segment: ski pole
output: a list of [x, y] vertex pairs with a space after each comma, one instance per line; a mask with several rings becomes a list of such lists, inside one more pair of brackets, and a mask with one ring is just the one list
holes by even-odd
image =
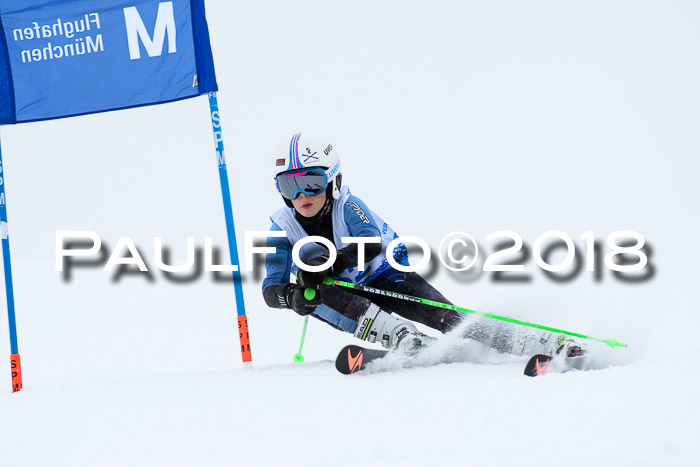
[[[302, 363], [304, 360], [304, 356], [302, 353], [308, 322], [308, 315], [304, 317], [304, 321], [299, 349], [299, 351], [293, 355], [293, 361], [295, 362]], [[313, 300], [316, 294], [315, 290], [310, 288], [304, 289], [304, 296], [306, 300]]]
[[293, 355], [293, 361], [299, 363], [304, 362], [304, 356], [302, 352], [306, 334], [308, 322], [308, 315], [304, 317], [302, 333], [298, 352]]
[[619, 347], [627, 347], [627, 345], [614, 339], [603, 339], [563, 330], [551, 327], [483, 312], [421, 298], [384, 290], [374, 288], [333, 279], [329, 277], [325, 277], [323, 283], [327, 285], [334, 285], [349, 288], [380, 295], [388, 296], [413, 302], [417, 302], [436, 307], [453, 310], [464, 313], [476, 315], [492, 319], [525, 326], [587, 339], [604, 343], [608, 345], [612, 348]]

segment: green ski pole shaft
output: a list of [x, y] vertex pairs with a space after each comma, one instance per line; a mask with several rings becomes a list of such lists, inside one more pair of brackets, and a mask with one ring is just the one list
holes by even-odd
[[[294, 354], [293, 359], [294, 362], [302, 363], [304, 360], [304, 356], [302, 352], [303, 349], [308, 322], [308, 315], [304, 317], [302, 333], [298, 352]], [[314, 289], [307, 288], [304, 292], [304, 296], [306, 300], [313, 300], [315, 296], [316, 292]]]
[[457, 311], [463, 313], [476, 315], [492, 319], [525, 326], [587, 339], [604, 343], [608, 345], [612, 348], [619, 347], [627, 347], [627, 345], [614, 339], [603, 339], [585, 335], [525, 321], [501, 316], [469, 309], [426, 299], [360, 285], [346, 282], [326, 277], [323, 284], [330, 285], [334, 285], [349, 288], [380, 295], [388, 296], [413, 302], [418, 302], [427, 305]]
[[301, 339], [298, 352], [294, 354], [293, 359], [294, 362], [302, 363], [304, 360], [304, 356], [302, 352], [303, 349], [308, 322], [308, 315], [304, 317], [304, 320], [302, 332]]

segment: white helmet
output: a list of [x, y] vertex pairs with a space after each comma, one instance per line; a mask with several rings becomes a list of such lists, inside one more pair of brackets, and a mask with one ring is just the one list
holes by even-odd
[[275, 156], [274, 175], [278, 190], [282, 194], [287, 205], [291, 205], [290, 199], [294, 199], [301, 192], [312, 194], [300, 186], [288, 196], [284, 195], [277, 177], [283, 173], [296, 174], [304, 169], [317, 167], [323, 169], [326, 185], [322, 186], [323, 190], [329, 189], [333, 199], [339, 199], [342, 176], [340, 170], [340, 162], [338, 154], [328, 141], [305, 133], [297, 133], [292, 137], [291, 142], [278, 150]]

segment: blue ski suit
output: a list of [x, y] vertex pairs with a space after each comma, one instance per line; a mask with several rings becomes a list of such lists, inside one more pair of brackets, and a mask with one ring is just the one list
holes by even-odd
[[[269, 253], [266, 257], [266, 276], [262, 285], [264, 299], [268, 306], [275, 308], [291, 308], [287, 299], [290, 289], [297, 286], [291, 283], [291, 275], [296, 273], [297, 267], [292, 260], [292, 249], [295, 243], [307, 236], [316, 235], [326, 238], [335, 245], [338, 256], [328, 275], [344, 281], [445, 303], [450, 303], [445, 297], [415, 272], [399, 272], [389, 264], [385, 256], [387, 245], [399, 236], [358, 197], [351, 194], [348, 186], [342, 186], [340, 199], [336, 200], [327, 195], [327, 202], [318, 214], [311, 218], [302, 217], [292, 208], [284, 207], [271, 216], [272, 224], [270, 231], [286, 231], [286, 237], [268, 237], [267, 246], [275, 248], [275, 253]], [[385, 311], [428, 326], [441, 332], [446, 332], [463, 322], [459, 312], [347, 288], [321, 285], [320, 290], [323, 303], [313, 311], [312, 316], [346, 332], [354, 333], [360, 316], [374, 303]], [[360, 272], [357, 262], [357, 243], [342, 243], [342, 237], [380, 237], [382, 243], [366, 244], [364, 270]], [[300, 258], [307, 263], [309, 259], [329, 253], [324, 246], [317, 243], [309, 243], [300, 249]], [[398, 244], [391, 253], [398, 264], [408, 265], [406, 245]]]

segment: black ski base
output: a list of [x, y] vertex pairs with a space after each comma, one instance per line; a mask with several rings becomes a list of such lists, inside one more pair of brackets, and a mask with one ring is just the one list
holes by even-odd
[[369, 362], [385, 357], [390, 352], [385, 350], [372, 349], [368, 349], [355, 345], [346, 345], [339, 353], [336, 359], [335, 365], [337, 370], [341, 373], [346, 375], [359, 372], [363, 370]]

